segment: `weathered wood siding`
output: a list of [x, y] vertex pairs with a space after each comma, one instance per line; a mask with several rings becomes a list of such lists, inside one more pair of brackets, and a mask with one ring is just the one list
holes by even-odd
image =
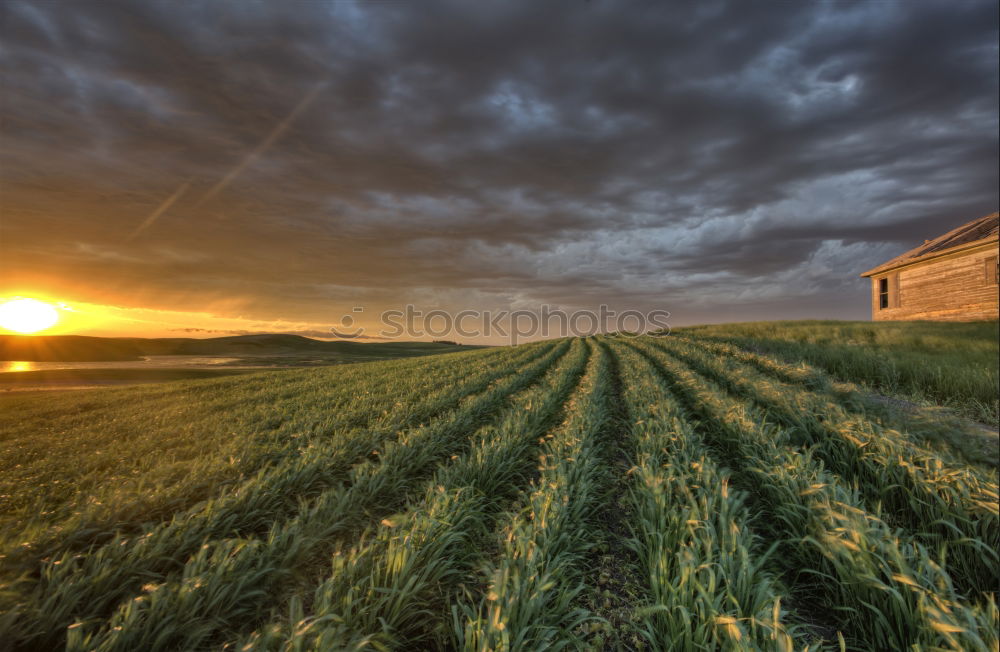
[[[1000, 289], [997, 284], [994, 265], [998, 254], [997, 243], [984, 246], [899, 268], [872, 277], [872, 306], [873, 320], [920, 320], [965, 321], [997, 319], [1000, 314]], [[883, 278], [890, 278], [889, 308], [879, 308], [879, 280]]]

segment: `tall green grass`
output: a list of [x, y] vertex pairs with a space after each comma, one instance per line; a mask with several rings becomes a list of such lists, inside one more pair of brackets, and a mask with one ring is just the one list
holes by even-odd
[[729, 473], [719, 466], [650, 362], [628, 347], [615, 346], [622, 359], [626, 402], [638, 451], [629, 492], [635, 516], [632, 542], [648, 579], [648, 601], [637, 608], [641, 618], [640, 630], [653, 649], [697, 650], [729, 648], [795, 650], [794, 628], [789, 628], [782, 605], [782, 589], [765, 564], [773, 551], [751, 527], [752, 514], [746, 505], [746, 494], [730, 486]]
[[810, 453], [790, 446], [790, 433], [775, 426], [749, 404], [727, 397], [721, 389], [660, 349], [645, 342], [632, 343], [655, 363], [688, 404], [703, 419], [712, 443], [736, 468], [735, 480], [753, 491], [782, 540], [779, 559], [828, 604], [828, 608], [853, 645], [871, 649], [937, 648], [987, 651], [997, 648], [997, 603], [989, 596], [976, 605], [965, 601], [941, 562], [945, 557], [942, 547], [932, 551], [885, 524], [877, 511], [866, 510], [857, 489], [823, 468]]
[[[8, 555], [27, 541], [39, 556], [52, 555], [52, 542], [70, 538], [87, 543], [104, 533], [164, 519], [269, 466], [296, 455], [318, 442], [349, 430], [371, 426], [390, 428], [410, 417], [416, 420], [427, 418], [430, 404], [422, 399], [429, 394], [453, 394], [452, 386], [486, 360], [502, 365], [504, 352], [485, 350], [462, 355], [452, 360], [427, 359], [423, 367], [412, 360], [308, 371], [274, 372], [216, 382], [185, 383], [84, 393], [85, 400], [67, 394], [14, 402], [15, 412], [4, 412], [0, 441], [0, 532], [18, 534], [15, 540], [0, 536], [0, 548]], [[393, 378], [394, 382], [378, 389], [371, 380]]]
[[994, 469], [1000, 466], [1000, 439], [993, 433], [959, 416], [950, 414], [936, 407], [922, 407], [881, 400], [853, 383], [836, 382], [825, 372], [803, 362], [787, 363], [769, 355], [752, 352], [727, 343], [698, 339], [682, 338], [695, 344], [719, 359], [738, 361], [752, 368], [751, 374], [759, 372], [771, 379], [807, 390], [819, 399], [834, 401], [851, 414], [864, 421], [903, 433], [906, 437], [932, 450], [936, 454], [952, 460], [957, 452], [964, 461]]
[[789, 428], [790, 443], [812, 447], [813, 454], [844, 479], [855, 481], [868, 505], [884, 509], [892, 522], [905, 527], [926, 545], [948, 544], [948, 566], [955, 583], [973, 597], [982, 592], [995, 592], [1000, 584], [1000, 559], [995, 548], [1000, 545], [1000, 496], [996, 480], [988, 474], [927, 450], [901, 433], [885, 429], [846, 413], [841, 407], [818, 394], [770, 379], [732, 358], [720, 359], [699, 347], [668, 338], [659, 338], [655, 344], [738, 396], [748, 398], [770, 418]]
[[570, 348], [567, 340], [520, 373], [463, 402], [457, 409], [423, 427], [414, 428], [381, 448], [376, 459], [354, 467], [346, 484], [326, 491], [287, 522], [276, 522], [264, 536], [214, 540], [204, 545], [179, 571], [135, 599], [123, 602], [97, 629], [88, 627], [85, 621], [68, 633], [67, 650], [135, 650], [158, 646], [185, 649], [197, 646], [210, 637], [264, 615], [275, 597], [294, 577], [296, 571], [331, 547], [337, 540], [362, 530], [370, 521], [400, 508], [415, 483], [431, 474], [435, 464], [466, 447], [468, 434], [495, 417], [507, 402], [510, 395], [533, 385]]
[[[569, 345], [528, 348], [528, 355], [545, 354], [515, 375], [509, 375], [523, 365], [524, 352], [511, 353], [508, 364], [482, 363], [492, 374], [500, 369], [500, 379], [486, 377], [490, 389], [465, 399], [457, 408], [425, 425], [403, 432], [375, 449], [369, 448], [371, 434], [363, 431], [358, 444], [349, 446], [335, 437], [306, 446], [298, 456], [268, 467], [232, 492], [137, 536], [121, 535], [84, 555], [70, 550], [43, 562], [39, 580], [29, 584], [25, 597], [14, 606], [11, 639], [44, 642], [75, 619], [79, 625], [70, 631], [71, 639], [86, 638], [91, 620], [103, 618], [116, 602], [125, 600], [128, 613], [143, 612], [145, 586], [164, 586], [155, 605], [161, 603], [174, 584], [165, 580], [204, 573], [220, 578], [246, 572], [265, 585], [326, 540], [364, 516], [366, 501], [384, 501], [393, 486], [404, 492], [408, 476], [394, 465], [401, 465], [412, 474], [426, 472], [425, 464], [444, 451], [420, 446], [423, 459], [410, 453], [424, 439], [448, 441], [490, 415], [509, 394], [533, 382]], [[337, 457], [348, 463], [360, 453], [369, 461], [354, 467], [345, 477], [337, 468]], [[326, 473], [328, 488], [312, 497], [307, 490], [316, 483], [315, 472]], [[266, 592], [245, 598], [249, 601], [264, 599]]]
[[353, 649], [367, 646], [394, 649], [410, 646], [439, 648], [447, 645], [448, 604], [453, 595], [464, 589], [481, 556], [480, 549], [499, 512], [529, 478], [539, 439], [561, 414], [563, 405], [580, 378], [589, 355], [589, 346], [577, 341], [574, 352], [538, 386], [516, 398], [497, 423], [475, 434], [469, 450], [455, 461], [439, 469], [420, 498], [408, 504], [406, 509], [369, 528], [358, 543], [335, 552], [325, 580], [316, 587], [308, 610], [293, 604], [287, 617], [260, 629], [248, 642], [257, 649]]
[[582, 646], [577, 626], [594, 618], [573, 600], [583, 589], [584, 558], [592, 543], [590, 531], [596, 526], [589, 520], [598, 509], [607, 471], [602, 452], [606, 445], [601, 436], [610, 427], [612, 396], [609, 353], [601, 346], [582, 384], [582, 391], [571, 404], [564, 424], [544, 437], [535, 481], [523, 509], [502, 530], [499, 555], [483, 567], [488, 587], [484, 595], [460, 601], [455, 610], [456, 646], [466, 650], [557, 649]]
[[728, 342], [753, 351], [777, 355], [787, 360], [804, 361], [822, 368], [840, 380], [865, 384], [878, 392], [951, 406], [972, 418], [997, 427], [1000, 390], [997, 359], [1000, 354], [1000, 329], [997, 321], [972, 323], [798, 321], [744, 323], [688, 327], [675, 330], [678, 335]]

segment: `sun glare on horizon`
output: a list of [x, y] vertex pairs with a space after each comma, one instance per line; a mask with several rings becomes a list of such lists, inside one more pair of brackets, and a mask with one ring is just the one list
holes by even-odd
[[33, 334], [49, 328], [56, 324], [59, 319], [59, 313], [53, 305], [36, 299], [26, 298], [18, 298], [0, 304], [0, 327], [12, 331], [24, 334]]

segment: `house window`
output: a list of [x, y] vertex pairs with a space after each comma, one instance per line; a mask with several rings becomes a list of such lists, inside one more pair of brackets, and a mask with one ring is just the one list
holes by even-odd
[[985, 259], [985, 272], [987, 285], [998, 285], [998, 275], [1000, 275], [1000, 270], [998, 270], [998, 256], [994, 256], [989, 258]]
[[882, 278], [878, 280], [878, 285], [879, 309], [885, 309], [889, 307], [889, 282], [888, 278]]

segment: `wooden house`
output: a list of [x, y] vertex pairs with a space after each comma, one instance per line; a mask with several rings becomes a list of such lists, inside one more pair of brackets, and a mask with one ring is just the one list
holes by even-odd
[[998, 285], [998, 233], [1000, 229], [1000, 214], [994, 213], [975, 220], [924, 243], [860, 275], [871, 279], [872, 320], [911, 320], [966, 321], [998, 319], [1000, 311], [1000, 289]]

